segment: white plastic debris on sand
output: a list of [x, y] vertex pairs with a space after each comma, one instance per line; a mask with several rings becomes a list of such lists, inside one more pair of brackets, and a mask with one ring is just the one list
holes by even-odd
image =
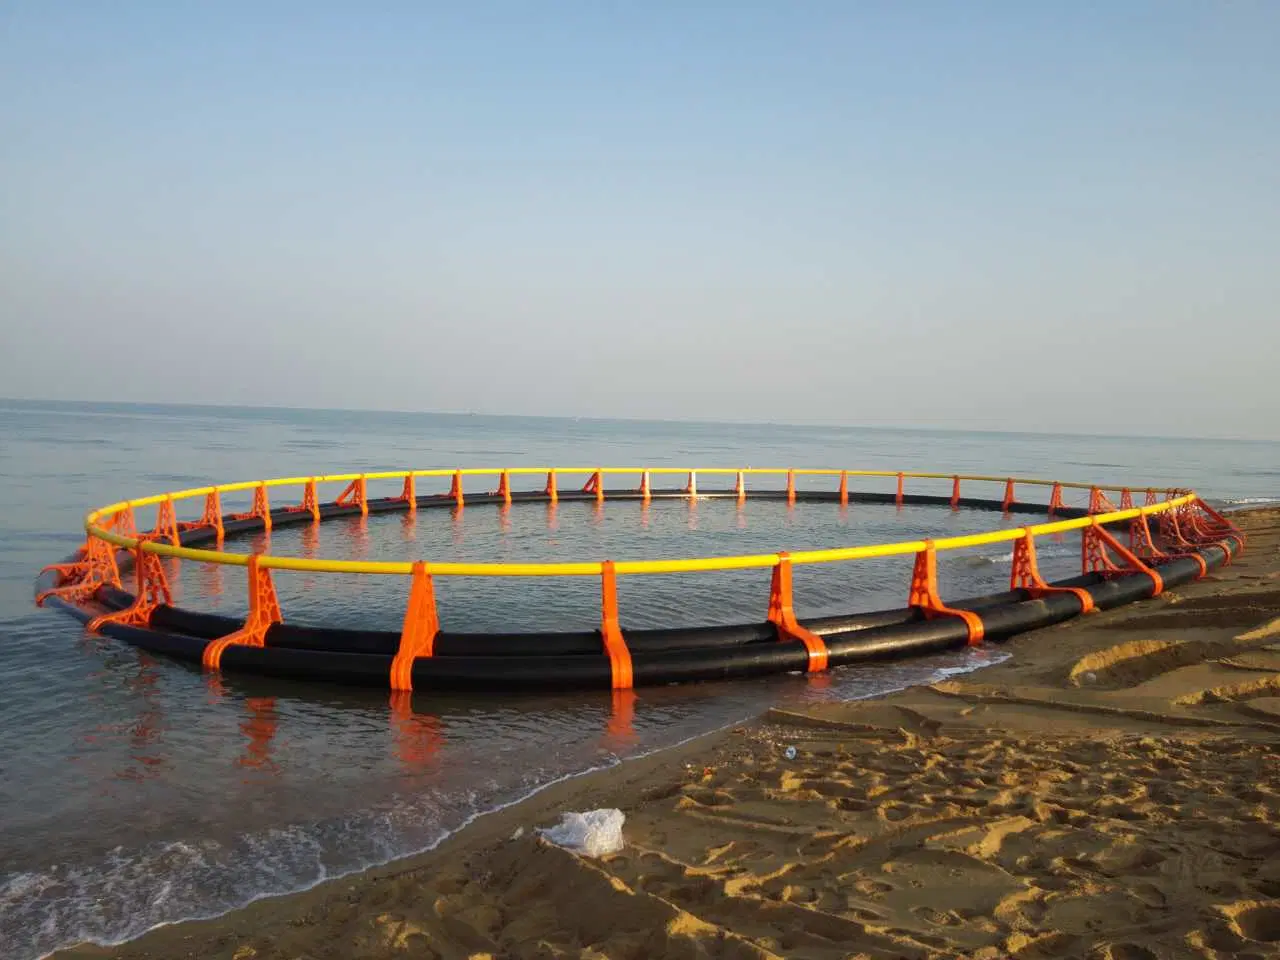
[[591, 857], [606, 856], [617, 852], [625, 846], [622, 829], [625, 817], [620, 809], [598, 809], [583, 813], [575, 812], [566, 812], [561, 815], [561, 822], [556, 826], [540, 831], [541, 835], [550, 842], [583, 855]]

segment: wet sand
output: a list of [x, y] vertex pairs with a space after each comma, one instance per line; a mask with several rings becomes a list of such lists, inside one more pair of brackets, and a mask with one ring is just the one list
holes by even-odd
[[[482, 818], [432, 852], [294, 895], [266, 900], [215, 920], [167, 926], [119, 948], [81, 947], [56, 956], [121, 960], [321, 960], [348, 958], [608, 957], [1018, 958], [1280, 957], [1280, 520], [1280, 510], [1239, 515], [1251, 541], [1244, 557], [1205, 579], [1154, 600], [1029, 634], [1005, 645], [1013, 659], [975, 675], [875, 700], [769, 713], [751, 724], [551, 788], [516, 806]], [[617, 806], [626, 813], [626, 849], [602, 860], [583, 859], [538, 839], [532, 828], [554, 824], [560, 811]]]

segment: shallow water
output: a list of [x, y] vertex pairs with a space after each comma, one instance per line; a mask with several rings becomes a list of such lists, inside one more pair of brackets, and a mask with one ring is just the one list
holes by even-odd
[[[786, 676], [758, 682], [640, 690], [632, 702], [601, 694], [506, 698], [417, 696], [411, 712], [396, 712], [381, 693], [237, 679], [213, 684], [194, 670], [86, 635], [70, 618], [31, 606], [31, 587], [37, 568], [72, 551], [86, 509], [122, 498], [215, 481], [351, 470], [562, 463], [822, 466], [1014, 474], [1154, 485], [1188, 484], [1219, 500], [1270, 498], [1280, 493], [1278, 444], [686, 424], [659, 424], [303, 411], [32, 404], [0, 403], [0, 477], [11, 507], [0, 521], [0, 704], [0, 957], [31, 958], [80, 939], [119, 940], [161, 922], [210, 913], [429, 847], [476, 815], [559, 778], [706, 732], [792, 698], [865, 696], [994, 661], [997, 650], [836, 671], [826, 684]], [[633, 558], [798, 549], [987, 529], [1004, 521], [996, 514], [803, 503], [658, 502], [645, 511], [635, 503], [518, 506], [505, 515], [492, 505], [328, 522], [317, 531], [283, 527], [269, 541], [272, 552], [393, 559]], [[597, 613], [598, 585], [585, 581], [554, 585], [464, 579], [437, 584], [441, 616], [451, 630], [591, 626]], [[694, 577], [624, 578], [620, 591], [623, 626], [760, 619], [767, 597], [767, 572]], [[403, 579], [281, 575], [276, 580], [287, 619], [396, 627], [405, 604]], [[901, 605], [910, 563], [879, 560], [796, 572], [800, 615]], [[232, 612], [245, 609], [242, 572], [182, 563], [174, 575], [187, 605]], [[948, 596], [998, 589], [1007, 581], [1007, 549], [944, 557], [941, 580]], [[1041, 546], [1046, 573], [1065, 576], [1078, 563], [1072, 542]]]

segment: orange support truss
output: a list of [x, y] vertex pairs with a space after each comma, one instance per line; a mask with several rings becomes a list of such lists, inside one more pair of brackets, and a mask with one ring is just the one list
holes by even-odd
[[1048, 507], [1048, 516], [1051, 518], [1066, 507], [1063, 501], [1063, 488], [1061, 482], [1055, 482], [1052, 489], [1050, 500]]
[[212, 528], [216, 531], [217, 541], [220, 545], [225, 536], [219, 493], [215, 489], [206, 495], [203, 516], [196, 522], [179, 522], [177, 525], [179, 532], [208, 528]]
[[203, 666], [209, 670], [219, 670], [221, 658], [227, 647], [237, 645], [263, 647], [268, 630], [273, 624], [282, 622], [281, 611], [269, 569], [261, 568], [259, 554], [250, 555], [248, 563], [249, 614], [242, 628], [224, 637], [210, 641], [204, 649], [202, 657]]
[[1129, 529], [1129, 550], [1144, 561], [1154, 564], [1166, 559], [1186, 558], [1195, 561], [1200, 569], [1196, 579], [1204, 577], [1208, 571], [1208, 564], [1198, 550], [1192, 549], [1183, 552], [1169, 553], [1160, 549], [1156, 543], [1156, 538], [1152, 535], [1147, 516], [1143, 514], [1131, 521]]
[[[1152, 598], [1163, 593], [1163, 581], [1159, 573], [1145, 563], [1106, 530], [1095, 520], [1092, 525], [1082, 530], [1082, 568], [1084, 573], [1096, 573], [1104, 577], [1141, 573], [1147, 575], [1153, 582]], [[1116, 563], [1111, 557], [1113, 553], [1123, 562], [1123, 566]]]
[[455, 500], [456, 506], [461, 507], [465, 505], [465, 500], [463, 486], [463, 479], [461, 471], [456, 471], [453, 475], [449, 496]]
[[362, 516], [368, 516], [367, 485], [365, 476], [360, 476], [348, 484], [335, 500], [336, 505], [346, 507], [358, 506]]
[[684, 491], [689, 497], [694, 498], [698, 496], [696, 471], [690, 470], [686, 487]]
[[605, 500], [603, 478], [602, 470], [596, 470], [584, 485], [582, 489], [584, 493], [594, 493], [598, 502]]
[[416, 484], [416, 479], [412, 473], [408, 473], [404, 478], [402, 490], [401, 494], [395, 498], [396, 502], [402, 502], [406, 503], [408, 512], [416, 512], [417, 505]]
[[612, 688], [616, 690], [633, 688], [633, 672], [631, 655], [619, 625], [615, 565], [613, 561], [605, 561], [602, 565], [602, 607], [601, 634], [605, 651], [610, 660], [612, 675]]
[[1117, 508], [1106, 496], [1101, 489], [1097, 487], [1092, 487], [1090, 493], [1090, 497], [1088, 513], [1092, 515], [1105, 513], [1116, 512]]
[[103, 625], [110, 623], [144, 627], [149, 626], [153, 612], [159, 605], [172, 605], [172, 595], [162, 563], [157, 555], [143, 551], [140, 546], [134, 550], [136, 581], [136, 591], [133, 603], [124, 609], [96, 617], [88, 622], [87, 628], [90, 633], [98, 633]]
[[1129, 488], [1123, 488], [1121, 494], [1120, 509], [1123, 510], [1133, 509], [1135, 505]]
[[494, 496], [502, 498], [503, 502], [508, 505], [512, 503], [512, 496], [510, 482], [510, 475], [508, 470], [503, 470], [500, 476], [499, 487], [494, 493]]
[[794, 611], [792, 587], [792, 562], [787, 552], [781, 552], [773, 571], [767, 620], [776, 627], [780, 640], [798, 640], [803, 643], [808, 653], [807, 672], [819, 672], [828, 668], [828, 652], [825, 642], [821, 637], [799, 624]]
[[180, 546], [180, 540], [173, 499], [170, 494], [158, 505], [156, 525], [151, 532], [142, 535], [141, 539], [148, 540], [167, 540], [174, 546]]
[[119, 571], [115, 557], [115, 547], [106, 541], [91, 535], [78, 554], [79, 559], [67, 564], [58, 564], [45, 567], [42, 573], [50, 570], [57, 571], [58, 579], [53, 587], [39, 593], [35, 600], [36, 606], [42, 606], [49, 597], [56, 597], [71, 603], [79, 603], [93, 599], [100, 587], [105, 585], [120, 587]]
[[985, 628], [980, 616], [975, 612], [949, 607], [942, 602], [938, 592], [936, 550], [932, 540], [925, 540], [925, 549], [917, 553], [914, 566], [908, 601], [908, 607], [921, 611], [926, 618], [931, 619], [938, 616], [950, 616], [962, 619], [967, 626], [969, 646], [973, 646], [982, 642]]
[[1015, 482], [1013, 478], [1007, 479], [1002, 503], [1002, 511], [1007, 513], [1015, 502]]
[[745, 501], [747, 497], [745, 483], [745, 474], [742, 470], [736, 472], [735, 490], [735, 494], [738, 502], [741, 503]]
[[1081, 613], [1086, 614], [1095, 611], [1095, 605], [1091, 595], [1085, 588], [1071, 587], [1059, 587], [1048, 584], [1043, 578], [1038, 569], [1038, 564], [1033, 534], [1029, 528], [1024, 528], [1024, 537], [1015, 543], [1011, 573], [1010, 590], [1024, 590], [1033, 599], [1056, 593], [1070, 593], [1076, 596], [1081, 605]]
[[123, 509], [112, 516], [109, 526], [118, 535], [135, 539], [139, 537], [134, 511], [131, 505], [126, 505]]
[[847, 507], [849, 502], [848, 485], [848, 470], [842, 470], [840, 478], [838, 496], [841, 507]]
[[952, 481], [952, 489], [950, 501], [950, 506], [952, 510], [958, 510], [961, 497], [961, 484], [959, 476], [953, 476]]
[[649, 470], [643, 470], [641, 477], [641, 482], [640, 491], [643, 502], [648, 503], [651, 499], [651, 479]]
[[309, 512], [314, 522], [320, 522], [320, 512], [314, 476], [305, 482], [302, 502], [298, 505], [285, 507], [286, 512], [294, 513]]
[[1157, 493], [1153, 488], [1149, 488], [1145, 491], [1144, 506], [1151, 506], [1156, 504], [1160, 501]]
[[904, 502], [904, 473], [900, 472], [897, 475], [897, 482], [895, 502], [898, 507], [902, 507]]
[[265, 484], [260, 483], [255, 487], [253, 505], [249, 512], [231, 515], [230, 519], [235, 520], [259, 519], [262, 523], [264, 530], [268, 532], [272, 529], [271, 516], [268, 494]]
[[557, 477], [554, 470], [548, 470], [546, 486], [544, 490], [544, 495], [548, 497], [551, 503], [558, 503]]
[[1232, 539], [1236, 541], [1239, 552], [1243, 552], [1246, 545], [1246, 537], [1240, 529], [1223, 515], [1211, 507], [1202, 498], [1197, 498], [1194, 502], [1191, 516], [1198, 519], [1197, 510], [1206, 517], [1204, 527], [1210, 536], [1226, 539]]
[[412, 668], [417, 657], [433, 657], [435, 639], [439, 632], [439, 624], [432, 579], [426, 562], [418, 561], [413, 564], [411, 588], [398, 649], [390, 669], [390, 687], [396, 691], [412, 691]]
[[787, 504], [794, 505], [796, 501], [795, 470], [790, 468], [787, 473], [787, 483], [786, 488]]

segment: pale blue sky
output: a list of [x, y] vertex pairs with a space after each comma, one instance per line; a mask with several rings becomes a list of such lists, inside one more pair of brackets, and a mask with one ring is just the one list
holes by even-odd
[[586, 3], [44, 3], [0, 5], [0, 395], [393, 409], [1280, 437], [1280, 238], [1280, 3]]

